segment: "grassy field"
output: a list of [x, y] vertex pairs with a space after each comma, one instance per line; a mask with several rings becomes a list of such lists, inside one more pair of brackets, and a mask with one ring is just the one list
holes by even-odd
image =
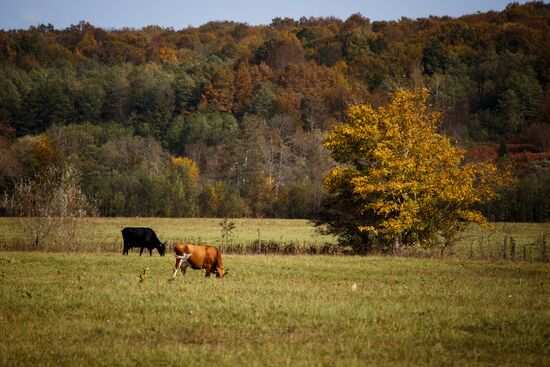
[[[79, 225], [81, 231], [76, 248], [83, 252], [122, 252], [121, 229], [127, 226], [139, 226], [150, 227], [155, 230], [161, 241], [167, 241], [170, 245], [177, 242], [202, 243], [221, 245], [221, 219], [209, 218], [187, 218], [183, 219], [163, 218], [82, 218]], [[540, 249], [535, 243], [545, 234], [549, 253], [550, 251], [550, 223], [494, 223], [490, 229], [483, 229], [475, 225], [469, 226], [455, 246], [445, 254], [462, 258], [491, 260], [501, 258], [501, 249], [504, 239], [512, 237], [516, 243], [516, 260], [540, 261]], [[236, 225], [231, 237], [231, 242], [238, 247], [239, 245], [248, 246], [259, 237], [264, 244], [271, 242], [282, 247], [289, 245], [296, 247], [333, 245], [337, 242], [333, 237], [319, 235], [309, 221], [303, 220], [273, 219], [232, 219]], [[24, 236], [18, 224], [19, 218], [0, 217], [0, 251], [25, 249]], [[68, 244], [57, 241], [51, 246], [46, 246], [45, 251], [68, 251]], [[439, 256], [439, 249], [431, 252], [421, 251], [420, 256]], [[414, 248], [409, 254], [415, 255], [418, 251]], [[226, 242], [224, 250], [229, 250]]]
[[[223, 220], [218, 218], [82, 218], [81, 222], [83, 247], [90, 252], [122, 252], [122, 240], [121, 231], [125, 226], [144, 227], [150, 227], [155, 230], [160, 240], [172, 243], [180, 242], [205, 243], [219, 245], [221, 241], [221, 227], [219, 223]], [[315, 232], [314, 227], [306, 220], [270, 219], [248, 219], [230, 219], [235, 222], [236, 227], [233, 233], [232, 240], [238, 242], [255, 241], [258, 237], [258, 229], [262, 241], [272, 241], [320, 242], [333, 241], [332, 237], [322, 236]], [[10, 248], [10, 244], [18, 243], [24, 236], [17, 225], [18, 218], [0, 217], [0, 250]]]
[[308, 366], [420, 365], [425, 366], [550, 366], [550, 266], [546, 264], [345, 256], [263, 256], [225, 255], [224, 262], [232, 271], [225, 279], [204, 278], [201, 271], [188, 271], [187, 276], [169, 282], [174, 257], [107, 254], [88, 254], [0, 252], [0, 365], [50, 365], [73, 366], [77, 365]]

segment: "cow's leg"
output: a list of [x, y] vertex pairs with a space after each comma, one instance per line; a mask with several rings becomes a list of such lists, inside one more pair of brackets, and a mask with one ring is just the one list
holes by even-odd
[[216, 265], [214, 269], [211, 271], [217, 276], [215, 277], [220, 278], [220, 274], [218, 266]]
[[[175, 279], [176, 276], [178, 271], [180, 268], [183, 261], [183, 259], [176, 259], [176, 263], [175, 265], [172, 279]], [[183, 270], [182, 271], [183, 273]]]
[[152, 256], [152, 248], [147, 249], [149, 250], [150, 256]]
[[211, 269], [211, 265], [209, 264], [205, 264], [205, 268], [206, 272], [205, 277], [209, 277], [210, 275]]
[[175, 268], [174, 266], [174, 271], [172, 279], [176, 279], [175, 278], [179, 269], [180, 271], [181, 269], [182, 275], [185, 275], [188, 264], [183, 258], [177, 258], [176, 261]]
[[187, 262], [185, 262], [181, 267], [181, 271], [184, 276], [186, 274], [186, 270], [188, 266]]
[[141, 256], [143, 252], [144, 248], [145, 247], [141, 247], [140, 250], [140, 254], [139, 255]]

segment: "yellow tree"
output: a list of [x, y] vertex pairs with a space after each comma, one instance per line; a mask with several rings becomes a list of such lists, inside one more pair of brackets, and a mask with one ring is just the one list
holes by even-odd
[[164, 46], [159, 48], [159, 58], [162, 63], [170, 63], [177, 64], [179, 60], [175, 50], [172, 47], [168, 46]]
[[448, 138], [435, 132], [441, 116], [427, 105], [428, 89], [413, 91], [400, 89], [395, 92], [389, 105], [375, 109], [366, 104], [348, 108], [348, 122], [337, 125], [325, 138], [325, 145], [339, 164], [324, 177], [324, 184], [335, 200], [346, 213], [341, 220], [336, 219], [324, 220], [334, 234], [349, 236], [347, 241], [358, 249], [369, 250], [373, 245], [364, 241], [375, 242], [397, 253], [402, 246], [419, 245], [427, 247], [434, 246], [442, 236], [448, 244], [467, 222], [474, 222], [482, 224], [486, 222], [481, 213], [471, 209], [473, 205], [494, 197], [494, 187], [499, 181], [494, 165], [487, 163], [464, 163], [465, 150], [453, 145]]
[[172, 157], [166, 173], [167, 185], [163, 195], [164, 203], [157, 204], [164, 209], [162, 215], [176, 217], [189, 217], [198, 215], [198, 203], [200, 172], [198, 167], [194, 161], [186, 157]]

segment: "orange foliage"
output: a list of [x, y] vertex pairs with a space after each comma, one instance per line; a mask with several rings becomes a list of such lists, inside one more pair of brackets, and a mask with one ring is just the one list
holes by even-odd
[[[509, 161], [516, 172], [521, 172], [527, 170], [535, 162], [550, 159], [550, 152], [540, 152], [533, 144], [523, 144], [507, 143], [506, 146], [505, 158]], [[486, 144], [467, 149], [466, 158], [471, 161], [494, 162], [499, 158], [499, 144]]]
[[160, 47], [159, 52], [159, 58], [161, 62], [178, 63], [178, 57], [175, 51], [172, 47], [166, 46], [164, 47]]
[[201, 97], [199, 107], [200, 110], [205, 110], [209, 108], [222, 112], [232, 112], [234, 108], [234, 97], [235, 93], [234, 76], [233, 72], [229, 67], [225, 66], [216, 70], [210, 82], [206, 84]]
[[487, 144], [485, 145], [478, 146], [467, 149], [466, 156], [466, 160], [477, 161], [482, 161], [491, 162], [495, 161], [498, 157], [498, 144]]

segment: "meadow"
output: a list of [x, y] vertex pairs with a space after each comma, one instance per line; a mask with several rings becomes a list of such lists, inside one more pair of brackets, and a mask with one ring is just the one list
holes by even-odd
[[[183, 242], [220, 245], [221, 239], [221, 228], [220, 223], [224, 219], [214, 218], [145, 218], [141, 217], [129, 218], [118, 218], [91, 217], [80, 219], [79, 227], [81, 228], [79, 239], [83, 252], [122, 252], [122, 240], [121, 231], [125, 226], [144, 227], [153, 228], [162, 242], [174, 243]], [[294, 241], [298, 243], [311, 242], [321, 243], [327, 241], [333, 242], [333, 238], [316, 233], [314, 227], [306, 220], [238, 218], [229, 220], [234, 222], [236, 226], [231, 236], [230, 240], [234, 242], [250, 242], [258, 239], [258, 230], [260, 239], [267, 241], [271, 240], [283, 242]], [[0, 217], [0, 249], [20, 248], [24, 245], [20, 242], [25, 236], [18, 223], [29, 219], [23, 218]]]
[[0, 365], [119, 365], [132, 365], [305, 366], [424, 365], [537, 366], [550, 365], [550, 307], [550, 266], [543, 264], [422, 259], [368, 256], [322, 256], [224, 255], [224, 262], [231, 272], [224, 280], [203, 277], [203, 271], [190, 271], [170, 282], [173, 257], [122, 255], [109, 253], [91, 254], [0, 252]]
[[[308, 220], [296, 219], [258, 219], [250, 218], [228, 219], [236, 226], [226, 236], [222, 236], [221, 218], [114, 218], [92, 217], [78, 219], [78, 236], [59, 240], [55, 239], [42, 250], [53, 252], [70, 251], [95, 253], [100, 252], [122, 252], [122, 244], [121, 229], [127, 226], [140, 226], [153, 228], [162, 242], [166, 242], [170, 245], [180, 242], [221, 246], [226, 253], [247, 254], [263, 252], [287, 254], [337, 253], [343, 250], [337, 246], [335, 238], [319, 234]], [[493, 223], [490, 228], [482, 228], [476, 225], [470, 225], [461, 235], [455, 245], [441, 253], [440, 249], [426, 250], [415, 247], [404, 253], [405, 256], [422, 257], [457, 257], [463, 259], [494, 260], [502, 259], [502, 247], [506, 239], [507, 258], [512, 257], [516, 260], [534, 262], [543, 260], [541, 244], [542, 239], [546, 248], [546, 262], [550, 253], [550, 223]], [[20, 224], [31, 219], [25, 218], [0, 217], [0, 251], [28, 250], [28, 242]], [[515, 255], [511, 257], [510, 238], [515, 242]]]

